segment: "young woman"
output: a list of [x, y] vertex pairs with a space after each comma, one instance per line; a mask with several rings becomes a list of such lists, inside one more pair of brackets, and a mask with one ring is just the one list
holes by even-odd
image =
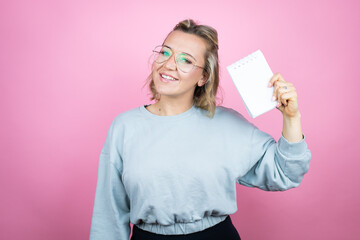
[[130, 222], [134, 224], [132, 240], [179, 240], [188, 239], [205, 240], [218, 239], [225, 240], [241, 239], [229, 216], [237, 211], [236, 194], [236, 183], [269, 191], [284, 190], [298, 186], [308, 169], [311, 156], [302, 134], [296, 91], [292, 84], [285, 81], [280, 74], [275, 74], [269, 82], [269, 87], [274, 86], [274, 97], [278, 102], [278, 109], [283, 113], [283, 129], [281, 137], [277, 143], [272, 137], [258, 129], [237, 112], [228, 108], [216, 106], [215, 98], [219, 82], [218, 43], [216, 30], [208, 26], [198, 25], [191, 20], [186, 20], [177, 24], [162, 44], [154, 49], [154, 60], [149, 80], [149, 85], [153, 95], [154, 104], [142, 106], [120, 114], [112, 122], [103, 148], [100, 155], [98, 180], [91, 228], [90, 239], [129, 239], [130, 231]]

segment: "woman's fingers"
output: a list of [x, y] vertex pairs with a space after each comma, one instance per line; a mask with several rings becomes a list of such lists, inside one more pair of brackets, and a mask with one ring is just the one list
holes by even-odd
[[276, 73], [271, 79], [269, 82], [268, 86], [273, 88], [273, 101], [277, 101], [278, 102], [276, 107], [284, 114], [291, 117], [296, 115], [298, 113], [297, 92], [295, 88], [292, 83], [286, 82], [285, 80], [280, 73]]
[[281, 103], [283, 104], [281, 105], [287, 106], [289, 101], [292, 100], [294, 100], [297, 96], [297, 95], [296, 91], [289, 91], [291, 92], [287, 92], [280, 94], [279, 98]]
[[273, 99], [274, 101], [280, 99], [277, 97], [281, 94], [291, 91], [295, 90], [295, 89], [292, 83], [276, 81], [274, 84], [273, 97]]
[[277, 74], [274, 74], [269, 82], [268, 87], [270, 87], [274, 86], [275, 82], [286, 82], [280, 73], [275, 73]]
[[285, 81], [285, 80], [280, 73], [276, 73], [271, 79], [269, 83], [269, 86], [273, 86], [274, 87], [273, 94], [273, 101], [277, 101], [278, 102], [277, 107], [279, 108], [281, 105], [286, 106], [288, 105], [288, 100], [296, 96], [296, 90], [293, 85], [294, 84]]
[[296, 94], [296, 89], [292, 86], [288, 85], [290, 86], [285, 86], [281, 87], [278, 91], [278, 95], [277, 96], [278, 102], [282, 102], [284, 105], [288, 105], [286, 103], [290, 98], [287, 96], [291, 96], [291, 97], [294, 95], [288, 95], [291, 94]]

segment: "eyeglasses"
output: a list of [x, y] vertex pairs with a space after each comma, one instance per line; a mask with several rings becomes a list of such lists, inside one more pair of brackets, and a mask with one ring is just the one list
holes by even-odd
[[[191, 71], [196, 67], [198, 67], [204, 69], [204, 68], [195, 64], [196, 62], [195, 58], [188, 54], [186, 53], [180, 52], [175, 55], [175, 61], [178, 69], [185, 73], [187, 73]], [[161, 45], [156, 47], [155, 47], [153, 51], [153, 57], [155, 62], [158, 63], [162, 63], [170, 59], [173, 54], [173, 52], [170, 47]]]

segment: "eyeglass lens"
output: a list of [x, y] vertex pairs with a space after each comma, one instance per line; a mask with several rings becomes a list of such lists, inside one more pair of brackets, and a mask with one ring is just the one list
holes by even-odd
[[[175, 55], [175, 59], [177, 66], [180, 70], [184, 72], [188, 72], [191, 71], [194, 67], [195, 59], [185, 53], [179, 53]], [[173, 54], [172, 50], [169, 48], [165, 46], [158, 46], [153, 50], [154, 54], [154, 61], [158, 63], [162, 63], [168, 60]]]

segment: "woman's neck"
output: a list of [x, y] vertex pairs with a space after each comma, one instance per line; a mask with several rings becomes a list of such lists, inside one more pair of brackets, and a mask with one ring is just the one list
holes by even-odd
[[147, 108], [151, 113], [162, 116], [168, 116], [177, 115], [187, 111], [188, 110], [193, 106], [193, 101], [181, 101], [177, 99], [172, 100], [170, 99], [161, 98], [159, 101], [151, 105]]

